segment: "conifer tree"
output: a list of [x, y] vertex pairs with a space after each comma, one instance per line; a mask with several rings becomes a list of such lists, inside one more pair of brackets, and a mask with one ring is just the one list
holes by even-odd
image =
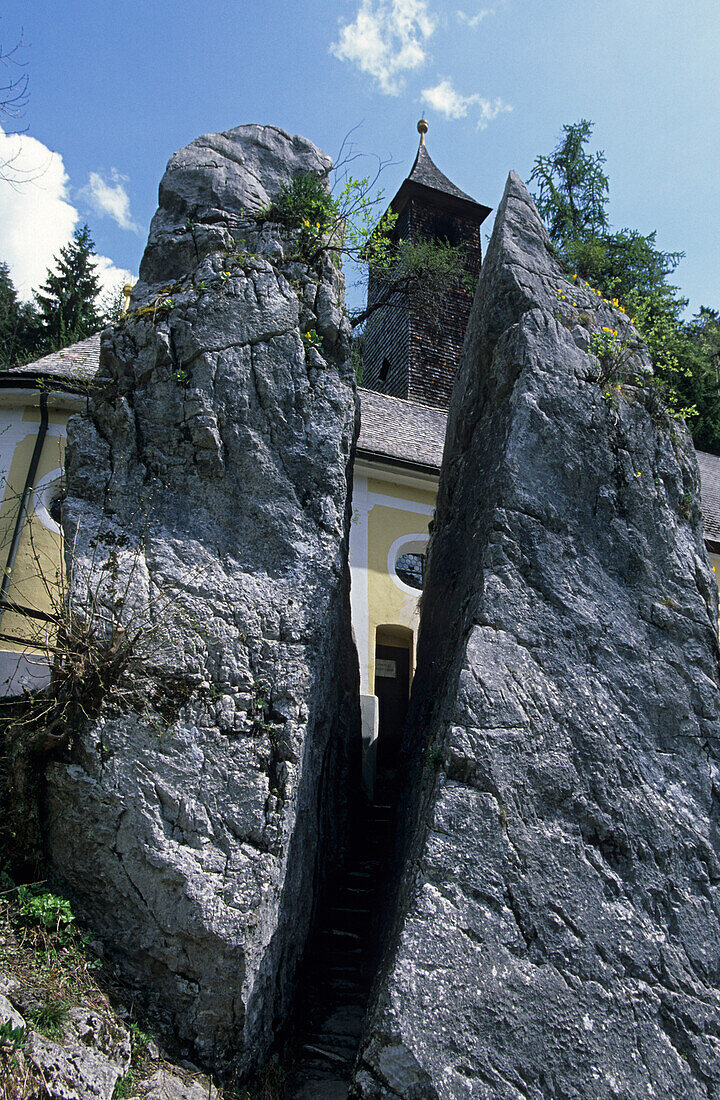
[[563, 127], [563, 137], [550, 155], [537, 157], [529, 180], [539, 186], [535, 199], [561, 261], [608, 298], [620, 301], [648, 346], [657, 376], [663, 386], [669, 408], [685, 414], [697, 447], [720, 453], [720, 323], [717, 312], [704, 306], [689, 323], [682, 316], [688, 302], [668, 280], [685, 253], [663, 251], [656, 246], [656, 232], [645, 235], [628, 228], [611, 231], [607, 211], [609, 180], [604, 171], [604, 152], [591, 153], [585, 148], [592, 135], [593, 123], [584, 120]]
[[11, 351], [14, 341], [14, 334], [17, 326], [18, 304], [16, 291], [10, 277], [8, 263], [1, 262], [0, 267], [0, 365], [11, 365]]
[[101, 330], [104, 322], [97, 304], [100, 285], [93, 260], [94, 244], [87, 225], [83, 225], [80, 229], [76, 230], [70, 243], [62, 248], [54, 260], [55, 271], [49, 268], [46, 281], [35, 294], [40, 313], [40, 319], [46, 342], [46, 350], [59, 349]]
[[0, 262], [0, 370], [5, 368], [29, 361], [40, 350], [41, 338], [37, 313], [33, 304], [19, 301], [16, 290], [11, 279], [8, 263]]

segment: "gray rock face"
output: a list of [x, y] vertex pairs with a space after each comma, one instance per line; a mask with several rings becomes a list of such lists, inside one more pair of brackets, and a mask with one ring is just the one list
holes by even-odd
[[409, 776], [405, 857], [395, 922], [356, 1072], [355, 1090], [361, 1097], [466, 1097], [506, 1100], [720, 1097], [718, 738], [720, 732], [716, 586], [703, 548], [696, 465], [688, 433], [665, 415], [646, 388], [598, 377], [600, 363], [587, 349], [591, 332], [617, 331], [623, 347], [605, 367], [606, 376], [648, 365], [628, 322], [588, 289], [563, 278], [536, 212], [519, 178], [510, 176], [480, 281], [450, 415], [434, 536], [431, 542], [406, 750]]
[[[33, 1029], [5, 996], [0, 995], [0, 1023], [8, 1021], [15, 1028], [25, 1029], [25, 1040], [13, 1063], [8, 1065], [17, 1086], [35, 1070], [39, 1072], [46, 1087], [45, 1095], [52, 1100], [112, 1100], [116, 1084], [129, 1070], [131, 1059], [131, 1047], [127, 1030], [106, 1011], [77, 1006], [70, 1009], [62, 1037], [56, 1041]], [[12, 1083], [4, 1080], [5, 1085]]]
[[[349, 775], [359, 751], [357, 661], [350, 626], [347, 550], [351, 458], [356, 430], [356, 401], [342, 301], [343, 277], [327, 259], [312, 270], [285, 255], [293, 245], [274, 228], [247, 222], [243, 247], [195, 254], [172, 290], [139, 297], [126, 324], [103, 338], [100, 382], [91, 395], [88, 417], [72, 421], [65, 510], [72, 615], [100, 645], [108, 675], [113, 651], [125, 654], [100, 713], [76, 733], [70, 753], [49, 770], [47, 805], [48, 852], [81, 909], [115, 956], [206, 1065], [252, 1068], [268, 1049], [278, 1022], [286, 1018], [313, 910], [343, 829]], [[173, 157], [161, 189], [164, 198], [143, 263], [145, 278], [189, 255], [167, 226], [168, 195], [195, 196], [195, 230], [211, 232], [238, 196], [272, 194], [279, 181], [328, 162], [308, 143], [270, 128], [245, 127], [195, 143]], [[217, 160], [197, 161], [201, 149], [220, 150]]]
[[139, 281], [133, 292], [134, 301], [141, 301], [151, 286], [158, 286], [182, 277], [197, 265], [201, 257], [218, 250], [237, 247], [254, 228], [251, 218], [272, 202], [293, 175], [310, 172], [326, 177], [331, 167], [331, 160], [304, 137], [290, 135], [277, 127], [252, 124], [237, 127], [224, 133], [203, 135], [171, 156], [159, 188], [159, 207], [151, 222], [148, 243], [140, 266]]

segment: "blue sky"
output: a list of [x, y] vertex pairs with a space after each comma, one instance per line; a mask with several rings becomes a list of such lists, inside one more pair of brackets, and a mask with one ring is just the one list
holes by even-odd
[[[135, 5], [113, 0], [5, 0], [0, 21], [0, 41], [6, 50], [22, 35], [30, 93], [19, 138], [0, 138], [0, 157], [14, 152], [21, 178], [0, 184], [0, 259], [7, 260], [22, 291], [27, 294], [75, 226], [88, 221], [109, 283], [137, 271], [162, 172], [171, 153], [200, 134], [247, 122], [271, 123], [308, 137], [333, 156], [351, 126], [358, 150], [395, 161], [380, 181], [390, 198], [412, 165], [417, 142], [415, 125], [423, 106], [430, 123], [427, 148], [442, 171], [480, 201], [496, 208], [509, 168], [528, 178], [536, 154], [552, 150], [564, 124], [585, 117], [595, 122], [595, 144], [606, 152], [612, 224], [657, 232], [660, 248], [687, 252], [674, 277], [695, 310], [702, 304], [720, 307], [718, 185], [720, 177], [720, 6], [712, 0], [462, 0], [296, 0], [291, 4], [274, 0], [151, 0]], [[357, 166], [363, 175], [373, 167], [370, 160]]]

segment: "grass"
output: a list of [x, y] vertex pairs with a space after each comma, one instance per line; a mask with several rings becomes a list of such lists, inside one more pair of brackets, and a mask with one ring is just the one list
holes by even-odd
[[69, 1019], [69, 1005], [67, 1001], [51, 999], [40, 1006], [27, 1012], [26, 1018], [33, 1027], [42, 1034], [51, 1039], [58, 1039], [62, 1036]]
[[[286, 1072], [277, 1061], [271, 1061], [248, 1086], [209, 1090], [209, 1079], [165, 1061], [155, 1046], [154, 1038], [130, 1017], [134, 1014], [132, 996], [109, 967], [96, 958], [82, 929], [78, 927], [69, 902], [43, 882], [17, 888], [5, 871], [0, 873], [0, 969], [23, 994], [23, 1002], [34, 1006], [20, 1009], [28, 1027], [20, 1029], [0, 1025], [0, 1100], [35, 1100], [48, 1094], [41, 1073], [33, 1063], [27, 1042], [31, 1029], [61, 1044], [74, 1006], [90, 1007], [108, 1019], [118, 1021], [111, 1000], [119, 1005], [123, 1024], [130, 1036], [131, 1060], [128, 1070], [116, 1083], [112, 1100], [125, 1100], [143, 1093], [148, 1078], [162, 1065], [186, 1082], [199, 1081], [218, 1100], [285, 1100]], [[163, 1037], [171, 1045], [171, 1034]]]
[[127, 1100], [136, 1093], [138, 1083], [132, 1068], [125, 1075], [116, 1082], [112, 1096], [112, 1100]]

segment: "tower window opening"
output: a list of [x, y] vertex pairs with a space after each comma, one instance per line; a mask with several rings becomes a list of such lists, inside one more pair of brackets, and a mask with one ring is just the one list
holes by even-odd
[[386, 381], [389, 374], [390, 368], [390, 363], [388, 359], [384, 358], [378, 375], [379, 381], [384, 382]]

